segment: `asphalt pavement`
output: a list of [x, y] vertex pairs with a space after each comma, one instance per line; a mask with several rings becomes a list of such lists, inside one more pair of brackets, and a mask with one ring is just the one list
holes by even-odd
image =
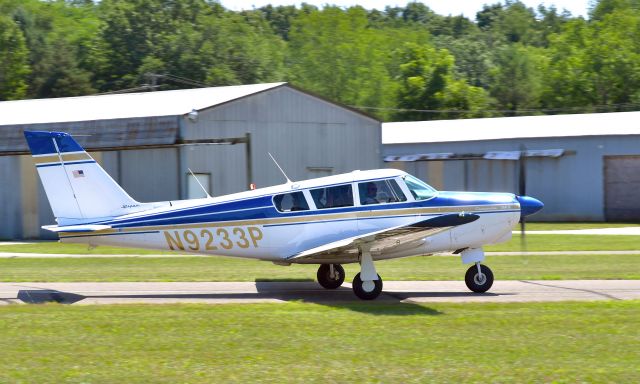
[[[84, 283], [0, 283], [0, 304], [55, 302], [65, 304], [113, 304], [136, 303], [162, 304], [169, 303], [203, 303], [214, 304], [237, 303], [279, 303], [293, 301], [320, 303], [358, 302], [347, 282], [338, 290], [325, 290], [314, 282], [174, 282]], [[383, 302], [424, 303], [433, 302], [493, 302], [498, 303], [603, 300], [621, 300], [640, 299], [640, 280], [525, 280], [519, 281], [496, 281], [490, 292], [479, 294], [469, 292], [463, 281], [385, 281], [383, 293], [376, 301]]]

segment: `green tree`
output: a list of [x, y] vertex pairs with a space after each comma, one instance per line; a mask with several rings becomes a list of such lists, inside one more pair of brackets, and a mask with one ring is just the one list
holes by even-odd
[[572, 108], [577, 111], [597, 111], [626, 110], [631, 107], [625, 104], [640, 102], [640, 39], [640, 11], [630, 8], [621, 8], [602, 15], [600, 19], [588, 22], [577, 20], [569, 22], [560, 34], [552, 35], [550, 47], [551, 57], [545, 92], [545, 104], [551, 107]]
[[605, 16], [621, 10], [633, 10], [637, 11], [640, 10], [640, 0], [599, 0], [594, 3], [590, 10], [590, 19], [594, 21], [599, 21], [603, 20]]
[[0, 60], [0, 100], [10, 100], [23, 98], [26, 94], [27, 88], [27, 78], [30, 72], [28, 61], [28, 52], [23, 34], [14, 21], [9, 18], [0, 15], [0, 56], [3, 60]]
[[492, 68], [492, 60], [493, 56], [490, 48], [487, 42], [478, 35], [471, 35], [458, 38], [450, 36], [440, 36], [434, 40], [435, 46], [442, 49], [447, 49], [455, 58], [455, 70], [457, 78], [464, 78], [471, 85], [487, 89], [490, 85], [491, 80], [490, 75], [490, 68]]
[[527, 47], [521, 44], [511, 44], [502, 46], [496, 50], [492, 61], [495, 66], [490, 71], [491, 78], [490, 93], [499, 103], [499, 108], [512, 111], [510, 114], [514, 114], [520, 109], [539, 108], [543, 84], [542, 85], [543, 76], [547, 63], [546, 57], [541, 49], [533, 47]]
[[290, 79], [302, 87], [318, 93], [330, 99], [354, 106], [363, 106], [379, 108], [392, 107], [396, 88], [389, 71], [390, 56], [389, 52], [400, 37], [375, 28], [370, 28], [367, 12], [362, 7], [354, 7], [344, 10], [337, 7], [326, 7], [321, 11], [317, 11], [302, 15], [296, 20], [290, 33], [290, 41], [287, 61], [290, 66]]
[[226, 11], [218, 3], [209, 3], [202, 0], [103, 0], [99, 6], [100, 14], [104, 26], [101, 31], [100, 55], [97, 66], [103, 90], [135, 87], [148, 80], [148, 73], [170, 74], [174, 80], [178, 77], [194, 80], [181, 83], [164, 83], [165, 88], [179, 88], [192, 87], [198, 84], [221, 85], [251, 83], [280, 80], [283, 76], [283, 59], [284, 43], [274, 33], [266, 21], [257, 13], [253, 12], [244, 14]]
[[[427, 120], [449, 118], [479, 117], [487, 115], [485, 110], [490, 108], [491, 100], [482, 88], [470, 86], [464, 81], [455, 77], [454, 70], [455, 59], [446, 49], [437, 49], [428, 45], [419, 45], [412, 43], [407, 43], [397, 52], [401, 55], [403, 64], [400, 65], [401, 75], [401, 86], [398, 96], [398, 108], [408, 110], [398, 112], [394, 117], [399, 120]], [[433, 111], [430, 113], [425, 113], [420, 111]]]
[[540, 17], [536, 24], [536, 28], [538, 31], [541, 45], [548, 48], [550, 35], [559, 33], [562, 31], [562, 27], [570, 20], [570, 13], [564, 12], [559, 14], [554, 6], [547, 8], [541, 5], [538, 8], [538, 13]]
[[300, 11], [297, 7], [292, 5], [282, 6], [273, 6], [269, 4], [258, 9], [257, 11], [264, 15], [264, 17], [271, 26], [277, 35], [281, 37], [284, 41], [289, 41], [289, 32], [291, 28], [291, 24], [299, 15]]
[[96, 20], [92, 13], [92, 6], [59, 1], [55, 2], [42, 2], [35, 0], [15, 1], [5, 0], [2, 5], [3, 11], [10, 15], [20, 27], [29, 50], [30, 71], [28, 96], [36, 98], [82, 95], [95, 92], [92, 87], [88, 61], [91, 43], [97, 30], [92, 21]]

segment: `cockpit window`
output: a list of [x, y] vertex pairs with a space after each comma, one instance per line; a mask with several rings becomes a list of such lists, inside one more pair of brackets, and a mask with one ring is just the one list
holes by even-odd
[[358, 187], [361, 205], [382, 204], [406, 201], [407, 199], [395, 180], [379, 180], [377, 181], [372, 181], [359, 183]]
[[416, 200], [424, 200], [429, 199], [435, 196], [437, 192], [436, 190], [427, 184], [413, 176], [407, 175], [403, 177], [406, 184], [411, 193]]
[[274, 196], [273, 200], [275, 205], [276, 209], [281, 212], [288, 212], [309, 210], [309, 206], [302, 192], [291, 192], [293, 193], [282, 194]]
[[310, 191], [312, 197], [318, 209], [325, 209], [330, 208], [354, 206], [352, 188], [350, 184], [347, 185], [343, 185], [331, 187], [314, 189]]

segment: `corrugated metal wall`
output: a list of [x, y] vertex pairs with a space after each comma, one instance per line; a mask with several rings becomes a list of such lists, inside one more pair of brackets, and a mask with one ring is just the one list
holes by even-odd
[[163, 116], [161, 117], [148, 117], [121, 119], [43, 124], [15, 125], [0, 125], [0, 151], [27, 151], [28, 149], [23, 133], [26, 130], [62, 131], [75, 135], [75, 139], [83, 146], [87, 148], [166, 144], [174, 144], [178, 129], [177, 116]]
[[[384, 145], [383, 155], [405, 155], [421, 153], [439, 153], [443, 152], [466, 153], [482, 153], [490, 151], [518, 151], [522, 143], [529, 149], [554, 149], [561, 148], [576, 153], [558, 158], [528, 158], [526, 164], [527, 194], [540, 199], [545, 203], [545, 208], [533, 218], [542, 221], [569, 221], [573, 220], [594, 221], [605, 221], [604, 206], [604, 156], [619, 155], [640, 155], [640, 135], [635, 136], [599, 136], [556, 138], [543, 138], [516, 140], [498, 140], [479, 142], [462, 142]], [[429, 171], [431, 162], [401, 163], [387, 163], [387, 167], [401, 166], [407, 171], [415, 174], [428, 182], [432, 176], [442, 184], [442, 189], [452, 190], [498, 191], [517, 192], [518, 162], [502, 160], [462, 160], [458, 161], [442, 161], [442, 178]]]
[[[166, 144], [174, 142], [177, 135], [186, 140], [241, 137], [248, 133], [252, 135], [252, 151], [253, 181], [260, 187], [282, 183], [284, 179], [266, 153], [271, 152], [292, 179], [297, 180], [346, 172], [356, 169], [382, 168], [381, 153], [381, 124], [376, 120], [287, 86], [283, 86], [201, 111], [196, 122], [180, 116], [59, 124], [47, 124], [13, 127], [12, 134], [18, 150], [25, 148], [21, 132], [25, 129], [54, 130], [76, 133], [92, 133], [91, 137], [78, 137], [81, 143], [98, 146]], [[247, 190], [245, 144], [232, 145], [204, 145], [154, 149], [96, 152], [91, 154], [105, 169], [134, 199], [144, 202], [153, 201], [175, 200], [187, 197], [186, 182], [189, 167], [195, 172], [211, 174], [212, 196]], [[40, 226], [56, 223], [40, 182], [35, 176], [35, 170], [29, 155], [22, 159], [15, 157], [0, 157], [0, 238], [56, 238], [55, 234], [42, 230]], [[33, 192], [35, 186], [37, 193], [25, 194], [21, 192], [26, 188]], [[149, 124], [149, 131], [145, 133], [145, 124]], [[10, 128], [2, 127], [8, 133]]]
[[[356, 169], [371, 169], [381, 167], [381, 127], [378, 121], [289, 87], [281, 87], [199, 113], [198, 121], [194, 123], [185, 118], [181, 123], [183, 137], [188, 140], [195, 139], [240, 137], [249, 132], [252, 138], [252, 161], [254, 181], [260, 187], [284, 183], [283, 177], [268, 156], [270, 151], [291, 179], [296, 180], [346, 172]], [[217, 195], [246, 190], [245, 147], [242, 143], [231, 146], [212, 145], [183, 147], [184, 171], [189, 166], [194, 172], [211, 173], [213, 180], [213, 194]], [[185, 181], [183, 176], [183, 191]]]
[[0, 239], [11, 239], [22, 235], [22, 201], [21, 197], [22, 191], [20, 158], [17, 155], [12, 157], [0, 157]]

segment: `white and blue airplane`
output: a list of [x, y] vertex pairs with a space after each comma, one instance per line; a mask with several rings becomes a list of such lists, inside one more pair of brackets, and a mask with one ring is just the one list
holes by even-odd
[[540, 210], [544, 205], [534, 198], [506, 193], [440, 192], [403, 171], [389, 169], [359, 171], [326, 177], [294, 182], [222, 196], [187, 200], [141, 203], [129, 196], [69, 134], [60, 132], [26, 131], [25, 136], [57, 223], [43, 228], [57, 233], [62, 242], [142, 248], [259, 259], [286, 266], [294, 263], [319, 264], [317, 276], [320, 285], [328, 289], [340, 288], [346, 278], [342, 264], [360, 263], [360, 272], [354, 277], [352, 287], [356, 296], [365, 300], [375, 299], [382, 291], [383, 283], [375, 268], [375, 262], [387, 259], [447, 252], [459, 254], [463, 263], [472, 264], [465, 276], [466, 285], [473, 292], [485, 292], [494, 284], [491, 269], [481, 263], [485, 258], [482, 246], [510, 240], [513, 227], [523, 218]]

